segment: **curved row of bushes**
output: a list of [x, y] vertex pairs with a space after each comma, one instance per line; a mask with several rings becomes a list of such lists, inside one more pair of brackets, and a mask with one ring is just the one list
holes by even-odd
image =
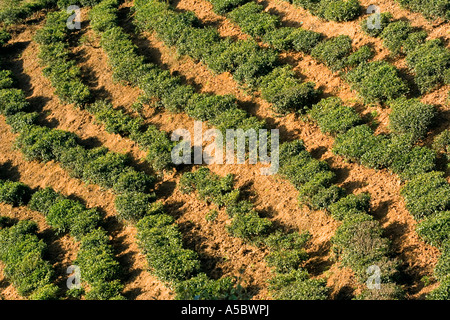
[[[155, 0], [151, 1], [136, 1], [135, 6], [136, 13], [135, 20], [139, 27], [144, 30], [155, 30], [160, 38], [169, 46], [175, 46], [180, 54], [187, 55], [196, 60], [202, 61], [212, 70], [217, 73], [230, 72], [238, 83], [243, 83], [254, 89], [260, 89], [264, 99], [272, 103], [273, 109], [281, 114], [294, 111], [303, 112], [318, 100], [320, 93], [312, 82], [303, 82], [295, 76], [291, 67], [278, 61], [278, 53], [274, 50], [260, 47], [254, 40], [242, 40], [234, 41], [229, 38], [221, 38], [217, 30], [212, 28], [201, 26], [198, 20], [192, 12], [177, 13], [169, 4]], [[223, 126], [223, 118], [211, 121], [214, 126]], [[190, 110], [189, 103], [185, 101], [187, 114]], [[231, 126], [226, 122], [226, 128]]]
[[381, 29], [367, 30], [367, 20], [362, 21], [362, 28], [370, 35], [380, 37], [383, 41], [383, 45], [389, 49], [392, 55], [397, 55], [401, 54], [406, 56], [406, 61], [410, 70], [414, 73], [414, 81], [421, 93], [426, 93], [444, 84], [450, 84], [450, 51], [440, 39], [434, 39], [426, 40], [428, 35], [426, 31], [421, 29], [415, 28], [407, 21], [401, 20], [393, 21], [390, 13], [386, 12], [381, 14]]
[[[80, 267], [81, 273], [81, 279], [89, 284], [90, 289], [86, 296], [87, 299], [101, 300], [106, 299], [123, 299], [121, 293], [123, 286], [119, 280], [120, 266], [116, 260], [106, 232], [99, 225], [102, 218], [96, 208], [88, 209], [79, 201], [72, 200], [57, 193], [51, 188], [42, 189], [33, 193], [31, 189], [23, 183], [8, 181], [0, 181], [0, 201], [14, 206], [27, 205], [32, 210], [38, 211], [44, 215], [49, 226], [58, 233], [69, 233], [75, 240], [80, 242], [80, 249], [74, 264]], [[30, 297], [47, 299], [55, 298], [59, 289], [53, 285], [49, 285], [39, 293]], [[19, 293], [23, 291], [19, 285]], [[37, 280], [37, 286], [42, 282]], [[12, 275], [13, 283], [16, 281]], [[31, 261], [26, 259], [27, 263]]]
[[261, 218], [250, 201], [241, 199], [240, 190], [233, 187], [233, 176], [229, 174], [223, 178], [213, 173], [206, 167], [202, 167], [195, 172], [186, 172], [181, 178], [179, 187], [183, 193], [190, 193], [196, 191], [200, 199], [209, 203], [213, 203], [219, 208], [224, 207], [232, 223], [226, 228], [232, 236], [238, 237], [259, 247], [265, 247], [270, 251], [266, 258], [267, 265], [273, 268], [275, 276], [268, 280], [270, 293], [276, 299], [305, 300], [325, 300], [328, 296], [328, 290], [323, 279], [311, 279], [306, 270], [300, 267], [307, 258], [307, 254], [304, 248], [310, 237], [309, 233], [292, 233], [286, 234], [274, 227], [271, 221], [266, 218]]
[[147, 160], [157, 172], [172, 166], [171, 157], [171, 151], [174, 145], [166, 134], [152, 125], [145, 125], [142, 117], [133, 117], [118, 109], [114, 109], [111, 103], [102, 100], [91, 103], [93, 96], [89, 89], [81, 80], [79, 68], [71, 57], [68, 47], [68, 38], [71, 30], [66, 27], [67, 14], [63, 12], [55, 12], [48, 14], [45, 26], [37, 32], [35, 39], [40, 45], [40, 52], [39, 57], [43, 64], [47, 66], [44, 70], [44, 74], [50, 78], [58, 96], [66, 103], [75, 103], [80, 106], [84, 106], [86, 110], [94, 115], [97, 121], [105, 125], [106, 131], [118, 134], [137, 142], [141, 148], [147, 151]]
[[426, 16], [424, 17], [439, 17], [449, 21], [450, 17], [450, 0], [433, 0], [429, 1], [423, 0], [395, 0], [403, 6], [411, 10], [416, 12], [420, 12]]

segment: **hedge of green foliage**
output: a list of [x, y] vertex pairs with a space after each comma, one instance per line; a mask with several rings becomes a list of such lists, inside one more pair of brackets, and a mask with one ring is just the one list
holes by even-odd
[[450, 130], [448, 129], [442, 132], [434, 138], [433, 145], [433, 149], [440, 155], [444, 155], [447, 161], [449, 162], [450, 160]]
[[417, 32], [411, 25], [409, 21], [398, 20], [400, 21], [390, 22], [383, 30], [380, 35], [383, 40], [383, 44], [390, 50], [393, 55], [397, 55], [402, 52], [407, 54], [413, 50], [419, 45], [424, 42], [427, 36], [426, 32], [422, 30]]
[[94, 230], [101, 220], [102, 216], [95, 208], [91, 209], [87, 209], [84, 205], [77, 201], [66, 198], [49, 188], [45, 188], [34, 193], [30, 201], [29, 206], [32, 209], [41, 212], [46, 218], [47, 223], [58, 232], [69, 232], [78, 242], [84, 236]]
[[27, 203], [31, 194], [30, 188], [26, 185], [20, 182], [15, 182], [7, 180], [0, 180], [0, 202], [9, 204], [13, 206], [18, 206], [23, 205]]
[[106, 231], [101, 228], [98, 228], [87, 233], [82, 237], [79, 251], [76, 259], [74, 263], [80, 267], [81, 279], [90, 284], [90, 289], [86, 295], [86, 299], [99, 300], [122, 300], [126, 299], [121, 294], [124, 287], [120, 280], [121, 274], [121, 267], [116, 259]]
[[44, 8], [50, 8], [55, 6], [57, 0], [34, 0], [30, 1], [16, 0], [4, 0], [0, 5], [0, 22], [10, 25], [18, 23], [25, 19], [35, 12]]
[[263, 37], [267, 33], [273, 31], [281, 25], [280, 17], [263, 11], [263, 6], [252, 1], [241, 6], [236, 8], [228, 14], [228, 17], [238, 25], [239, 25], [243, 32], [249, 34], [253, 37]]
[[436, 110], [434, 106], [422, 103], [417, 99], [407, 99], [403, 97], [390, 102], [391, 112], [389, 116], [389, 126], [392, 131], [397, 134], [409, 134], [414, 142], [425, 137], [436, 115]]
[[384, 102], [387, 100], [398, 98], [408, 93], [409, 89], [406, 81], [400, 78], [397, 69], [392, 65], [385, 61], [372, 61], [374, 62], [363, 63], [349, 71], [346, 75], [346, 79], [351, 83], [352, 89], [355, 89], [366, 101], [371, 102], [375, 101]]
[[146, 255], [149, 266], [153, 269], [156, 276], [162, 280], [168, 282], [179, 281], [188, 279], [198, 273], [200, 269], [200, 262], [197, 255], [194, 251], [183, 248], [183, 243], [181, 234], [172, 217], [166, 214], [147, 215], [136, 224], [138, 232], [137, 236], [138, 244], [142, 249]]
[[[302, 262], [307, 259], [307, 254], [304, 248], [310, 238], [309, 233], [284, 233], [278, 229], [274, 229], [270, 220], [263, 218], [255, 211], [251, 202], [240, 199], [239, 189], [233, 189], [233, 175], [221, 177], [213, 173], [206, 167], [202, 167], [195, 172], [187, 172], [181, 177], [179, 187], [184, 194], [196, 191], [200, 199], [215, 204], [219, 207], [226, 206], [226, 211], [231, 219], [231, 223], [227, 228], [231, 235], [241, 238], [256, 245], [264, 245], [271, 251], [266, 257], [267, 265], [273, 268], [276, 274], [275, 278], [297, 271], [301, 272], [305, 276], [296, 280], [296, 285], [314, 290], [313, 296], [319, 299], [326, 299], [328, 295], [324, 282], [310, 280], [307, 272], [299, 269]], [[290, 299], [287, 295], [282, 293], [285, 289], [283, 282], [272, 286], [271, 293], [275, 299]], [[308, 299], [311, 293], [305, 291], [296, 293], [294, 299]], [[198, 282], [193, 279], [182, 285], [182, 290], [194, 290], [189, 287]], [[193, 292], [200, 290], [207, 291], [200, 296], [207, 298], [210, 293], [201, 286]], [[188, 298], [194, 294], [189, 292]], [[216, 286], [213, 290], [219, 290]], [[269, 281], [277, 281], [273, 279]]]
[[[265, 98], [273, 104], [273, 109], [277, 112], [284, 113], [304, 109], [316, 101], [319, 94], [313, 83], [303, 83], [293, 75], [292, 67], [288, 66], [277, 68], [277, 51], [261, 47], [253, 40], [242, 40], [234, 41], [229, 38], [221, 38], [217, 30], [201, 26], [192, 12], [177, 13], [168, 4], [153, 0], [152, 1], [136, 1], [136, 22], [144, 30], [155, 30], [166, 44], [175, 46], [180, 53], [202, 61], [212, 70], [218, 73], [227, 71], [231, 73], [236, 81], [262, 91]], [[320, 40], [320, 35], [312, 32], [290, 28], [278, 28], [279, 20], [273, 15], [263, 12], [261, 6], [253, 2], [249, 2], [229, 13], [229, 17], [243, 28], [245, 32], [257, 37], [264, 38], [276, 48], [297, 48], [307, 52]], [[203, 115], [203, 119], [207, 118], [204, 108], [200, 108], [197, 103], [189, 107], [194, 101], [189, 100], [189, 91], [185, 89], [175, 92], [180, 86], [177, 79], [165, 80], [169, 76], [164, 76], [164, 81], [157, 82], [152, 80], [160, 76], [156, 72], [144, 78], [153, 85], [142, 84], [144, 91], [151, 90], [148, 95], [153, 96], [160, 92], [170, 94], [174, 91], [177, 103], [169, 108], [173, 110], [182, 110], [182, 104], [188, 105], [185, 111], [194, 118]], [[225, 112], [226, 117], [232, 113], [236, 113], [236, 108], [232, 107], [228, 112], [219, 108], [219, 115]], [[160, 84], [170, 83], [170, 90], [158, 90]], [[263, 93], [274, 84], [280, 90]], [[211, 116], [210, 120], [213, 125], [221, 123]], [[173, 99], [165, 98], [170, 103]]]
[[358, 0], [286, 0], [286, 1], [310, 11], [314, 15], [316, 15], [322, 18], [327, 20], [338, 21], [349, 21], [354, 20], [359, 17], [362, 12], [362, 8]]
[[51, 283], [55, 279], [54, 271], [50, 263], [44, 259], [47, 246], [43, 241], [38, 238], [37, 233], [38, 228], [36, 223], [25, 219], [10, 227], [6, 227], [4, 222], [0, 228], [0, 259], [4, 265], [3, 272], [5, 276], [15, 287], [19, 294], [36, 300], [47, 299], [56, 299], [59, 289], [56, 285]]
[[410, 68], [415, 74], [415, 82], [422, 93], [427, 92], [442, 84], [450, 84], [450, 51], [445, 46], [443, 42], [439, 39], [427, 40], [424, 44], [418, 46], [406, 56], [406, 60]]
[[4, 46], [11, 38], [11, 35], [4, 29], [0, 29], [0, 48]]
[[411, 136], [407, 134], [390, 137], [383, 135], [379, 135], [375, 136], [372, 129], [364, 124], [350, 129], [346, 132], [337, 136], [334, 144], [333, 151], [338, 154], [360, 162], [364, 165], [375, 168], [388, 168], [395, 173], [399, 174], [402, 179], [409, 179], [419, 174], [431, 171], [435, 168], [436, 156], [434, 151], [425, 147], [413, 146]]
[[324, 132], [334, 134], [343, 133], [362, 122], [362, 120], [356, 111], [352, 108], [343, 105], [342, 101], [336, 97], [332, 97], [323, 99], [318, 103], [313, 106], [309, 113], [311, 117], [318, 125], [321, 131]]
[[401, 192], [405, 199], [406, 205], [407, 208], [416, 219], [418, 219], [443, 211], [450, 209], [450, 186], [444, 177], [444, 173], [436, 171], [434, 171], [418, 175], [404, 186]]
[[352, 49], [352, 40], [349, 36], [343, 35], [339, 35], [339, 36], [332, 38], [326, 40], [320, 43], [311, 50], [311, 55], [320, 62], [326, 65], [333, 71], [337, 71], [343, 69], [346, 65], [346, 57], [351, 53]]
[[445, 19], [450, 19], [450, 0], [433, 0], [429, 1], [421, 0], [397, 0], [401, 5], [406, 7], [414, 11], [423, 13], [427, 17], [439, 17]]
[[66, 103], [74, 103], [80, 105], [87, 103], [91, 99], [91, 95], [87, 86], [82, 82], [80, 69], [73, 60], [70, 59], [70, 54], [67, 48], [67, 37], [70, 30], [66, 25], [69, 14], [63, 11], [48, 13], [46, 23], [42, 29], [38, 30], [35, 36], [35, 40], [40, 44], [40, 50], [39, 57], [45, 66], [44, 75], [50, 79], [52, 86], [56, 88], [56, 93], [61, 100]]

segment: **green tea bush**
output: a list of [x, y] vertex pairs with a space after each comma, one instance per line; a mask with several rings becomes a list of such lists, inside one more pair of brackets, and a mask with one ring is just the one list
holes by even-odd
[[26, 204], [29, 200], [31, 195], [31, 189], [26, 185], [20, 182], [15, 182], [7, 180], [0, 180], [0, 202], [10, 204], [13, 206], [18, 206]]
[[118, 0], [103, 0], [98, 4], [93, 7], [89, 12], [89, 18], [91, 21], [90, 25], [94, 31], [99, 32], [103, 32], [110, 28], [114, 27], [118, 21], [117, 16], [115, 12], [119, 4]]
[[431, 214], [450, 209], [450, 186], [444, 177], [442, 172], [431, 171], [433, 172], [423, 173], [412, 179], [402, 188], [401, 193], [405, 200], [407, 208], [416, 219], [420, 219]]
[[174, 222], [173, 218], [165, 214], [148, 215], [140, 220], [136, 225], [138, 232], [137, 234], [138, 244], [146, 255], [149, 266], [153, 269], [156, 276], [163, 281], [172, 282], [187, 280], [198, 273], [200, 268], [200, 262], [195, 252], [187, 249], [183, 249], [182, 239], [181, 234]]
[[409, 21], [398, 20], [390, 23], [384, 28], [380, 35], [383, 40], [383, 45], [390, 50], [393, 55], [397, 55], [402, 52], [403, 43], [413, 31], [415, 29], [411, 25]]
[[32, 113], [24, 112], [19, 112], [15, 114], [7, 117], [6, 119], [6, 123], [10, 126], [11, 126], [11, 131], [14, 133], [18, 133], [24, 131], [29, 126], [31, 126], [37, 122], [35, 121], [39, 118], [39, 113], [37, 112], [30, 112]]
[[63, 199], [64, 197], [49, 187], [36, 191], [32, 196], [28, 204], [29, 208], [36, 211], [40, 212], [45, 215], [47, 215], [52, 205], [57, 202]]
[[137, 192], [129, 192], [117, 195], [115, 201], [115, 207], [118, 214], [120, 218], [129, 221], [136, 222], [145, 216], [151, 214], [155, 209], [158, 210], [156, 203], [155, 205], [156, 197], [154, 194], [148, 194]]
[[418, 46], [411, 52], [407, 55], [406, 60], [410, 69], [416, 74], [414, 80], [421, 93], [429, 92], [441, 84], [450, 84], [450, 72], [448, 71], [450, 68], [450, 51], [448, 50], [440, 39], [433, 39], [425, 42], [425, 43]]
[[295, 50], [307, 53], [310, 53], [315, 46], [322, 40], [323, 36], [321, 33], [316, 32], [309, 30], [305, 30], [300, 28], [296, 28], [292, 33], [290, 37], [292, 40], [292, 46]]
[[417, 99], [407, 99], [403, 97], [390, 102], [390, 106], [392, 110], [389, 116], [389, 126], [392, 131], [397, 134], [409, 134], [414, 142], [425, 137], [436, 114], [435, 106], [422, 103]]
[[414, 11], [423, 13], [426, 17], [440, 17], [446, 19], [450, 19], [450, 2], [447, 0], [433, 0], [429, 1], [421, 0], [397, 0], [401, 5], [410, 9]]
[[302, 269], [294, 270], [286, 274], [278, 274], [274, 277], [268, 280], [269, 284], [269, 291], [275, 299], [280, 300], [327, 300], [329, 291], [326, 285], [326, 281], [323, 279], [310, 279], [307, 271]]
[[315, 14], [327, 20], [338, 21], [350, 21], [354, 20], [361, 14], [362, 8], [360, 4], [359, 0], [320, 0], [318, 4], [315, 9], [311, 10], [313, 14]]
[[229, 13], [228, 17], [238, 25], [240, 26], [241, 30], [245, 33], [249, 34], [253, 37], [263, 37], [267, 33], [272, 31], [279, 27], [281, 23], [279, 17], [275, 15], [263, 11], [263, 6], [251, 1], [241, 6], [236, 8]]
[[433, 145], [433, 149], [439, 154], [444, 154], [448, 161], [449, 159], [450, 161], [450, 130], [447, 129], [442, 132], [434, 138]]
[[333, 148], [333, 152], [339, 155], [344, 155], [342, 156], [348, 157], [354, 160], [358, 160], [362, 158], [363, 155], [367, 153], [373, 148], [377, 148], [379, 145], [379, 140], [374, 134], [372, 129], [368, 125], [365, 124], [357, 126], [351, 128], [346, 132], [337, 136]]
[[[8, 228], [4, 228], [0, 230], [0, 259], [5, 266], [3, 272], [5, 276], [16, 288], [19, 294], [25, 296], [29, 296], [36, 293], [35, 299], [43, 296], [39, 294], [39, 290], [49, 285], [54, 278], [54, 272], [49, 262], [42, 259], [47, 248], [45, 243], [37, 237], [37, 226], [33, 221], [23, 220]], [[55, 298], [48, 290], [46, 298], [51, 299]]]
[[209, 279], [207, 275], [203, 273], [201, 273], [190, 279], [175, 283], [175, 288], [174, 290], [176, 294], [175, 299], [178, 300], [236, 300], [244, 298], [243, 295], [242, 288], [238, 285], [237, 285], [233, 279], [229, 277], [225, 277], [217, 280]]
[[372, 61], [374, 62], [363, 63], [349, 71], [346, 76], [347, 80], [351, 83], [353, 89], [354, 89], [368, 102], [378, 101], [379, 102], [384, 102], [387, 100], [394, 99], [408, 93], [409, 89], [407, 83], [399, 77], [398, 70], [392, 65], [384, 61]]
[[352, 40], [349, 36], [343, 35], [339, 35], [339, 36], [325, 40], [316, 45], [312, 50], [311, 53], [312, 56], [319, 61], [325, 64], [334, 72], [342, 69], [346, 67], [347, 63], [345, 58], [351, 53], [352, 49]]
[[290, 66], [281, 67], [275, 68], [272, 72], [261, 78], [260, 84], [262, 97], [273, 104], [272, 108], [277, 112], [283, 114], [294, 111], [304, 113], [314, 102], [318, 101], [320, 93], [314, 89], [315, 85], [313, 82], [301, 83], [301, 81], [294, 77], [294, 72]]
[[370, 194], [366, 193], [362, 193], [358, 195], [350, 194], [342, 198], [338, 201], [330, 205], [328, 209], [334, 219], [341, 221], [354, 216], [368, 212], [370, 207]]
[[376, 22], [372, 16], [369, 17], [361, 21], [361, 27], [364, 32], [373, 37], [378, 37], [383, 31], [391, 22], [393, 18], [392, 14], [389, 12], [382, 12], [384, 13], [380, 13], [379, 28], [375, 26], [375, 22]]
[[[4, 46], [11, 38], [11, 35], [4, 29], [0, 29], [0, 48]], [[1, 21], [1, 17], [0, 19]]]
[[238, 214], [234, 216], [231, 225], [227, 226], [227, 230], [231, 234], [236, 237], [242, 238], [249, 241], [257, 241], [263, 236], [268, 234], [272, 225], [271, 221], [266, 218], [261, 218], [256, 211], [253, 210], [244, 214]]
[[348, 67], [352, 68], [357, 66], [365, 62], [367, 62], [373, 57], [374, 53], [372, 49], [369, 45], [364, 45], [357, 50], [350, 54], [347, 58], [345, 63], [346, 67]]
[[0, 70], [0, 89], [6, 89], [11, 88], [13, 84], [12, 73], [10, 70]]
[[209, 0], [211, 3], [213, 7], [213, 11], [218, 14], [223, 15], [231, 11], [235, 8], [240, 6], [250, 1], [251, 0]]
[[313, 106], [309, 113], [312, 119], [316, 121], [321, 131], [332, 134], [343, 133], [360, 123], [361, 119], [357, 112], [352, 108], [344, 106], [341, 100], [336, 97], [331, 97], [329, 98], [323, 99], [318, 103]]
[[25, 95], [22, 90], [11, 88], [13, 89], [0, 89], [0, 113], [6, 116], [10, 116], [21, 111], [26, 111], [29, 106], [29, 104], [26, 99]]
[[450, 234], [450, 211], [441, 211], [434, 214], [421, 221], [418, 225], [416, 229], [417, 233], [427, 242], [434, 246], [438, 247], [445, 241], [449, 238]]
[[426, 298], [428, 299], [426, 300], [444, 300], [448, 301], [450, 298], [450, 277], [446, 277], [446, 278], [442, 280], [439, 286], [428, 294]]
[[86, 180], [90, 183], [98, 184], [105, 188], [113, 188], [115, 184], [117, 184], [120, 177], [125, 174], [129, 174], [124, 170], [128, 168], [129, 160], [129, 156], [125, 154], [121, 154], [117, 153], [108, 152], [98, 157], [87, 163], [84, 169], [84, 176]]

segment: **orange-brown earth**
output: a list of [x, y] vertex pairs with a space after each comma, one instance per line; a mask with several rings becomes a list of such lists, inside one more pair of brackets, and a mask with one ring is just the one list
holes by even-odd
[[[314, 156], [328, 162], [338, 175], [338, 184], [353, 192], [371, 192], [373, 213], [391, 240], [394, 254], [404, 261], [404, 272], [408, 278], [405, 283], [410, 298], [423, 298], [436, 284], [424, 286], [420, 278], [431, 274], [439, 254], [436, 249], [423, 243], [414, 231], [415, 222], [406, 209], [399, 193], [401, 186], [399, 179], [385, 170], [377, 171], [355, 164], [351, 164], [331, 152], [333, 139], [321, 133], [317, 127], [292, 115], [280, 118], [271, 113], [270, 106], [256, 94], [241, 89], [228, 73], [214, 75], [203, 63], [197, 63], [186, 57], [179, 57], [173, 48], [168, 48], [152, 34], [144, 34], [143, 38], [134, 34], [133, 39], [148, 59], [183, 77], [184, 81], [195, 86], [199, 91], [220, 94], [234, 93], [242, 107], [257, 117], [266, 119], [270, 126], [280, 128], [282, 140], [302, 139]], [[265, 252], [228, 235], [224, 228], [230, 221], [222, 210], [215, 221], [206, 222], [205, 216], [213, 207], [198, 201], [194, 194], [184, 196], [176, 187], [180, 174], [174, 172], [164, 175], [157, 187], [157, 194], [166, 205], [168, 213], [176, 217], [182, 231], [186, 245], [199, 253], [205, 271], [211, 276], [235, 275], [257, 299], [269, 297], [266, 282], [271, 273], [264, 261]], [[236, 183], [253, 202], [260, 212], [286, 229], [311, 231], [312, 239], [308, 250], [310, 257], [305, 266], [314, 277], [327, 277], [333, 298], [340, 298], [360, 287], [356, 282], [351, 271], [334, 262], [329, 252], [330, 240], [339, 224], [322, 211], [312, 211], [305, 207], [299, 207], [296, 198], [297, 193], [291, 184], [277, 176], [260, 176], [259, 166], [241, 165], [210, 165], [210, 169], [221, 176], [230, 173], [236, 174]], [[132, 226], [126, 226], [116, 220], [112, 193], [71, 178], [54, 162], [45, 164], [25, 161], [19, 151], [10, 151], [15, 138], [1, 116], [0, 123], [2, 142], [0, 163], [9, 162], [16, 173], [12, 178], [19, 179], [32, 187], [50, 186], [67, 195], [73, 195], [85, 201], [88, 207], [98, 206], [106, 214], [105, 225], [110, 234], [119, 259], [127, 273], [125, 296], [135, 299], [172, 299], [173, 293], [147, 271], [145, 258], [140, 252], [135, 241], [136, 229]], [[31, 40], [35, 30], [43, 24], [41, 15], [36, 24], [15, 27], [10, 47], [11, 68], [29, 99], [41, 109], [47, 123], [53, 127], [74, 132], [88, 145], [104, 145], [113, 151], [130, 153], [134, 164], [145, 171], [151, 171], [144, 159], [145, 153], [131, 141], [114, 134], [108, 134], [87, 112], [59, 103], [49, 82], [43, 75], [37, 58], [38, 46]], [[140, 94], [139, 90], [114, 82], [104, 53], [94, 34], [85, 21], [79, 36], [84, 40], [72, 51], [82, 69], [84, 78], [97, 97], [111, 99], [114, 105], [132, 113], [131, 106]], [[269, 7], [277, 9], [285, 22], [297, 23], [330, 36], [349, 32], [357, 46], [370, 42], [375, 42], [379, 58], [385, 58], [387, 53], [379, 40], [369, 38], [362, 33], [357, 22], [345, 23], [345, 29], [339, 24], [322, 21], [300, 8], [295, 8], [286, 2], [277, 0], [264, 3]], [[347, 84], [324, 66], [301, 54], [284, 53], [285, 60], [296, 65], [296, 69], [307, 80], [316, 81], [329, 95], [337, 95], [348, 102], [360, 103]], [[222, 36], [245, 38], [239, 28], [224, 18], [214, 14], [209, 3], [203, 0], [181, 0], [176, 6], [182, 10], [194, 10], [201, 20], [217, 26]], [[68, 236], [60, 237], [49, 237], [50, 259], [58, 271], [58, 280], [63, 281], [65, 268], [76, 256], [77, 247]], [[141, 112], [146, 121], [168, 132], [182, 127], [192, 131], [194, 121], [184, 114], [173, 114], [147, 107]], [[41, 215], [26, 209], [0, 206], [1, 213], [22, 219], [31, 217], [37, 221], [43, 234], [51, 233]], [[6, 280], [0, 277], [0, 292], [7, 300], [19, 297]], [[122, 6], [122, 23], [128, 32], [132, 32], [127, 8], [133, 3], [129, 2]], [[413, 23], [425, 26], [434, 34], [442, 27], [428, 26], [420, 15], [413, 14]], [[409, 14], [391, 1], [382, 2], [387, 10]], [[435, 104], [442, 97], [432, 95], [425, 97]], [[387, 116], [377, 118], [386, 127]], [[83, 21], [87, 12], [83, 9]], [[361, 104], [361, 112], [367, 112]]]

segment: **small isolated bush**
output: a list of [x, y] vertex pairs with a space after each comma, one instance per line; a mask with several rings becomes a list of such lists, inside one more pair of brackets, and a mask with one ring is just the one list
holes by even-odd
[[237, 285], [233, 279], [229, 277], [225, 277], [217, 280], [208, 278], [206, 274], [201, 273], [190, 279], [175, 283], [175, 290], [176, 294], [175, 299], [180, 300], [233, 300], [244, 299], [242, 289], [239, 285]]
[[406, 82], [399, 77], [398, 70], [392, 65], [384, 61], [372, 61], [374, 62], [363, 63], [349, 71], [346, 76], [352, 86], [367, 102], [371, 102], [375, 101], [380, 102], [397, 98], [407, 93], [409, 89]]
[[318, 103], [313, 106], [309, 113], [312, 119], [317, 122], [322, 132], [330, 133], [333, 134], [346, 132], [346, 131], [360, 123], [361, 119], [354, 109], [343, 105], [342, 101], [336, 97], [332, 97], [323, 99]]
[[431, 214], [450, 209], [450, 186], [444, 177], [444, 172], [431, 171], [433, 172], [423, 173], [412, 179], [402, 188], [401, 193], [405, 199], [406, 205], [407, 208], [416, 219], [420, 219]]
[[326, 40], [318, 44], [312, 49], [311, 54], [312, 56], [321, 62], [324, 63], [334, 72], [342, 69], [346, 67], [346, 57], [351, 54], [352, 48], [352, 40], [349, 36], [343, 35], [339, 35], [339, 36], [332, 38]]
[[234, 236], [253, 242], [257, 241], [263, 236], [267, 235], [272, 225], [271, 221], [266, 218], [261, 218], [256, 211], [253, 210], [244, 214], [240, 214], [234, 215], [231, 225], [227, 226], [227, 230]]
[[31, 191], [29, 187], [21, 182], [15, 182], [7, 180], [0, 180], [0, 202], [6, 203], [14, 206], [18, 206], [26, 204], [29, 200], [31, 195]]
[[274, 277], [268, 280], [269, 284], [269, 291], [274, 298], [278, 300], [326, 300], [328, 297], [328, 289], [326, 286], [326, 281], [323, 279], [310, 279], [308, 272], [302, 269], [294, 270], [286, 274], [278, 274]]
[[390, 102], [390, 106], [392, 110], [389, 116], [389, 126], [392, 131], [397, 134], [409, 134], [414, 142], [425, 137], [432, 122], [436, 115], [435, 106], [422, 103], [417, 99], [407, 99], [403, 97]]
[[338, 21], [350, 21], [355, 19], [361, 14], [362, 8], [360, 4], [359, 0], [320, 0], [319, 2], [309, 1], [313, 4], [317, 4], [312, 6], [312, 13], [321, 17], [327, 20]]

